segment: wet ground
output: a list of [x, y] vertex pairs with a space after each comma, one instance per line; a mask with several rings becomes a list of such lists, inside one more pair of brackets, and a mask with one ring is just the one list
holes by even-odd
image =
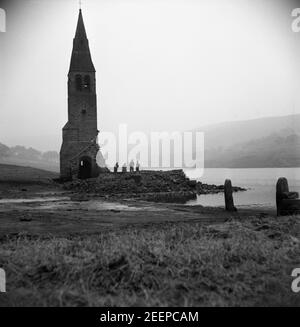
[[290, 274], [299, 256], [299, 225], [296, 217], [268, 218], [275, 215], [275, 210], [266, 208], [239, 208], [238, 212], [226, 213], [223, 207], [209, 207], [153, 203], [114, 196], [99, 196], [67, 192], [44, 175], [34, 180], [35, 171], [20, 171], [18, 179], [13, 169], [4, 172], [5, 182], [1, 178], [1, 168], [0, 164], [0, 244], [2, 265], [7, 273], [7, 293], [0, 300], [4, 306], [97, 306], [152, 305], [156, 306], [243, 305], [296, 305], [296, 299], [290, 289]]
[[33, 235], [43, 235], [47, 234], [56, 235], [66, 235], [96, 233], [105, 229], [115, 229], [130, 224], [149, 225], [168, 222], [186, 222], [190, 221], [207, 223], [220, 222], [233, 218], [245, 218], [251, 215], [275, 215], [274, 210], [260, 208], [256, 209], [242, 209], [237, 213], [228, 213], [221, 207], [216, 208], [208, 207], [153, 203], [131, 199], [122, 198], [91, 196], [87, 197], [64, 191], [59, 184], [39, 185], [29, 185], [9, 183], [0, 183], [0, 237], [10, 234], [23, 233]]

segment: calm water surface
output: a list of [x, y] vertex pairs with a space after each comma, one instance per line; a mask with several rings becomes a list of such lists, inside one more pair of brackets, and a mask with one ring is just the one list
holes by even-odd
[[[240, 169], [232, 169], [212, 168], [210, 169], [205, 169], [203, 174], [201, 177], [201, 170], [193, 169], [189, 169], [185, 170], [186, 175], [192, 179], [196, 179], [204, 183], [221, 185], [219, 184], [224, 184], [225, 179], [229, 178], [234, 186], [240, 186], [248, 189], [244, 192], [234, 193], [234, 201], [236, 206], [258, 206], [276, 208], [275, 197], [276, 192], [275, 188], [278, 177], [285, 177], [288, 179], [290, 191], [300, 191], [300, 168], [262, 168]], [[224, 193], [219, 194], [203, 195], [198, 195], [196, 200], [189, 201], [187, 205], [194, 205], [198, 204], [206, 206], [224, 206]]]

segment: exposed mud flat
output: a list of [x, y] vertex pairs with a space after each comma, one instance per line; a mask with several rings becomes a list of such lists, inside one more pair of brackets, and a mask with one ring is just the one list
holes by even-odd
[[[1, 226], [0, 235], [27, 233], [31, 235], [63, 235], [96, 233], [108, 228], [113, 229], [130, 224], [140, 225], [173, 222], [193, 222], [210, 223], [226, 221], [232, 219], [242, 219], [250, 215], [264, 214], [271, 215], [275, 214], [274, 210], [266, 210], [262, 208], [241, 209], [236, 213], [228, 213], [221, 207], [217, 208], [197, 206], [187, 206], [182, 204], [151, 202], [147, 196], [134, 196], [130, 193], [126, 193], [127, 183], [134, 185], [142, 184], [142, 190], [150, 191], [146, 188], [147, 184], [151, 189], [157, 188], [164, 197], [164, 191], [178, 190], [180, 192], [194, 188], [196, 184], [188, 179], [182, 171], [173, 171], [165, 173], [157, 172], [144, 172], [145, 178], [140, 179], [136, 174], [133, 176], [124, 174], [103, 174], [100, 178], [108, 180], [102, 184], [93, 180], [72, 182], [78, 186], [67, 189], [62, 184], [54, 183], [46, 171], [43, 176], [39, 170], [38, 178], [34, 180], [34, 171], [29, 170], [31, 175], [27, 176], [28, 171], [24, 169], [24, 174], [18, 173], [14, 180], [13, 168], [12, 166], [10, 174], [7, 167], [4, 173], [9, 174], [10, 178], [5, 177], [2, 181], [0, 171], [0, 222]], [[108, 187], [119, 189], [119, 183], [123, 184], [124, 192], [120, 194], [103, 191]], [[95, 192], [94, 186], [101, 187], [102, 192]], [[108, 185], [110, 180], [115, 180], [112, 187]], [[162, 187], [158, 188], [158, 181], [161, 182]], [[87, 186], [89, 191], [84, 191]]]
[[31, 203], [48, 202], [52, 202], [66, 200], [70, 199], [67, 197], [60, 197], [62, 198], [57, 197], [53, 197], [45, 198], [42, 197], [38, 198], [12, 198], [0, 199], [0, 204], [10, 204], [27, 203]]
[[299, 257], [299, 217], [276, 217], [276, 210], [260, 207], [250, 208], [239, 208], [238, 212], [230, 213], [225, 211], [223, 207], [203, 207], [199, 205], [191, 206], [173, 203], [156, 203], [130, 197], [125, 192], [122, 196], [66, 191], [58, 184], [31, 185], [19, 183], [4, 183], [0, 182], [0, 260], [7, 273], [9, 291], [0, 298], [0, 305], [67, 306], [94, 306], [149, 305], [158, 306], [181, 305], [299, 305], [299, 298], [290, 291], [291, 271]]
[[111, 198], [108, 200], [102, 197], [93, 197], [80, 201], [76, 201], [72, 200], [74, 193], [68, 196], [64, 193], [57, 193], [55, 197], [36, 197], [36, 193], [33, 193], [31, 199], [28, 193], [27, 198], [2, 199], [0, 203], [0, 237], [8, 236], [12, 234], [41, 235], [63, 235], [67, 237], [70, 235], [79, 234], [84, 235], [98, 233], [108, 229], [117, 229], [130, 225], [161, 224], [173, 222], [185, 222], [218, 223], [227, 221], [233, 219], [247, 219], [247, 217], [257, 215], [266, 216], [275, 216], [274, 210], [252, 209], [244, 209], [240, 210], [236, 213], [228, 213], [221, 207], [217, 208], [197, 206], [189, 206], [177, 204], [155, 203], [132, 199], [115, 199]]

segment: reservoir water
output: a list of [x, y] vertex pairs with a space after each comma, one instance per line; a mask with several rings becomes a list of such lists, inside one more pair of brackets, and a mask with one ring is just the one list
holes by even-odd
[[[189, 178], [198, 180], [204, 183], [220, 185], [224, 183], [225, 179], [231, 179], [233, 185], [243, 187], [247, 189], [247, 191], [234, 193], [234, 201], [236, 206], [258, 206], [272, 208], [276, 207], [275, 199], [276, 189], [276, 182], [279, 177], [286, 177], [288, 180], [290, 191], [300, 191], [300, 168], [254, 168], [234, 169], [212, 168], [206, 168], [203, 175], [201, 177], [201, 170], [195, 169], [186, 169], [185, 172]], [[224, 196], [223, 192], [218, 194], [198, 195], [197, 199], [189, 201], [187, 205], [220, 206], [224, 206]]]

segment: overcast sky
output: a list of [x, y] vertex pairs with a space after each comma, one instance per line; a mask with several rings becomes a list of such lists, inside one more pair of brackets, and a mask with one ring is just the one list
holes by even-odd
[[[130, 131], [180, 131], [218, 122], [300, 113], [300, 33], [293, 33], [291, 27], [292, 21], [291, 12], [293, 8], [300, 7], [299, 1], [288, 0], [89, 0], [82, 0], [82, 10], [94, 64], [97, 70], [98, 122], [100, 131], [116, 131], [120, 123], [127, 123]], [[59, 150], [61, 142], [61, 129], [67, 120], [67, 75], [78, 14], [78, 0], [11, 0], [6, 2], [0, 1], [0, 7], [5, 8], [7, 15], [7, 33], [0, 33], [0, 142], [11, 146], [17, 144], [34, 147], [41, 150]]]

